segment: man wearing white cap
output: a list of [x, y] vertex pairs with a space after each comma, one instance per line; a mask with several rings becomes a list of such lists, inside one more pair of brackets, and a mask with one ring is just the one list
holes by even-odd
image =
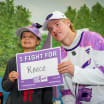
[[43, 25], [43, 30], [48, 30], [50, 35], [57, 41], [61, 43], [62, 49], [62, 59], [63, 57], [62, 64], [61, 62], [58, 66], [58, 71], [63, 74], [64, 80], [64, 86], [62, 86], [61, 91], [63, 102], [65, 104], [104, 104], [104, 61], [102, 61], [104, 58], [104, 41], [103, 37], [99, 34], [98, 33], [89, 31], [85, 29], [78, 30], [76, 31], [73, 26], [70, 20], [62, 13], [58, 11], [56, 11], [51, 13], [47, 16]]

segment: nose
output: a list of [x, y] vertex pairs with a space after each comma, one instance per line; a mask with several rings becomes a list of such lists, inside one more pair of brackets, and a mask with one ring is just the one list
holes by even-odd
[[25, 39], [29, 39], [29, 37], [27, 35]]
[[53, 28], [53, 33], [55, 34], [57, 31], [56, 27]]

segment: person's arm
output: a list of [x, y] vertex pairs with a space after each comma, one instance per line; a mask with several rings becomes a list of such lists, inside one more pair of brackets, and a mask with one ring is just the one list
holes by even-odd
[[11, 58], [13, 59], [9, 60], [6, 68], [4, 76], [2, 82], [2, 88], [6, 91], [12, 91], [15, 85], [16, 85], [16, 81], [12, 82], [9, 78], [10, 71], [11, 73], [14, 69], [15, 71], [16, 66], [14, 65], [16, 65], [15, 61], [16, 63], [15, 58]]
[[83, 69], [75, 65], [74, 68], [75, 68], [74, 71], [74, 75], [72, 79], [73, 79], [73, 82], [80, 84], [84, 84], [99, 85], [104, 85], [104, 38], [99, 35], [100, 34], [95, 33], [94, 37], [89, 37], [92, 39], [91, 44], [92, 49], [90, 53], [91, 57], [91, 60], [93, 60], [95, 65], [95, 68], [94, 69], [92, 68], [93, 69], [89, 68], [85, 68]]
[[[72, 76], [72, 80], [74, 83], [83, 84], [99, 85], [104, 85], [104, 65], [100, 65], [99, 63], [99, 66], [95, 65], [97, 66], [93, 69], [91, 68], [83, 68], [85, 69], [78, 67], [80, 66], [74, 65], [70, 62], [72, 61], [66, 61], [62, 62], [62, 63], [58, 65], [58, 71], [63, 74], [63, 73], [67, 73], [71, 75]], [[103, 52], [103, 57], [101, 58], [103, 61], [104, 57], [103, 59], [104, 56], [104, 54]], [[100, 63], [100, 61], [98, 62]]]
[[73, 75], [72, 79], [74, 83], [83, 84], [97, 85], [104, 85], [104, 72], [103, 74], [99, 68], [92, 69], [88, 68], [83, 69], [77, 66], [75, 66], [74, 77]]

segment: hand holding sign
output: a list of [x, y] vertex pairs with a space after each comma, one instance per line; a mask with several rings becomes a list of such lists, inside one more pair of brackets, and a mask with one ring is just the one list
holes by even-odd
[[13, 71], [9, 73], [9, 79], [12, 83], [13, 82], [17, 79], [18, 79], [18, 72], [14, 71]]

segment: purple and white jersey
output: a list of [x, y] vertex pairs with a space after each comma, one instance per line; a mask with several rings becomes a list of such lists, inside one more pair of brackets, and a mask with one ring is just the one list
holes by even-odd
[[[74, 75], [73, 77], [67, 73], [63, 74], [64, 80], [64, 86], [61, 91], [63, 98], [62, 96], [63, 102], [65, 104], [104, 104], [104, 60], [104, 38], [100, 37], [102, 36], [98, 34], [99, 33], [88, 31], [84, 31], [78, 30], [75, 38], [71, 46], [67, 47], [62, 44], [62, 46], [66, 51], [66, 57], [63, 59], [63, 61], [68, 60], [72, 61], [72, 64], [73, 62], [75, 68]], [[62, 50], [62, 55], [63, 53], [64, 55], [65, 51]]]

